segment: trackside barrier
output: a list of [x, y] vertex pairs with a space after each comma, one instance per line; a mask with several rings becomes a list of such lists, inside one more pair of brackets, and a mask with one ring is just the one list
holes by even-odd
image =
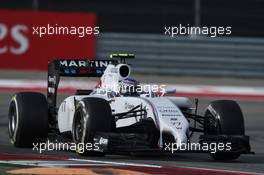
[[133, 70], [140, 73], [158, 74], [185, 75], [219, 76], [246, 77], [264, 77], [264, 39], [241, 38], [227, 37], [216, 38], [204, 37], [193, 37], [183, 36], [171, 37], [167, 35], [149, 34], [116, 33], [101, 33], [97, 39], [97, 58], [105, 58], [111, 53], [133, 53], [136, 55], [136, 59], [132, 60], [133, 66]]

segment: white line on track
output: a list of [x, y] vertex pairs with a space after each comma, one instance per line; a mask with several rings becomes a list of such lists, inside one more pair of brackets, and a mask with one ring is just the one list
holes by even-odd
[[[63, 166], [106, 166], [106, 164], [102, 163], [84, 163], [86, 164], [82, 163], [58, 163], [59, 161], [53, 161], [49, 163], [46, 161], [40, 161], [28, 160], [26, 160], [21, 161], [0, 161], [0, 163], [4, 163], [16, 165], [22, 165], [31, 166], [46, 167]], [[58, 162], [56, 163], [54, 162]]]
[[86, 159], [77, 159], [76, 159], [71, 158], [66, 160], [69, 160], [83, 162], [98, 163], [102, 163], [112, 165], [130, 166], [144, 167], [157, 168], [162, 168], [162, 166], [154, 165], [146, 164], [130, 163], [121, 162], [107, 161], [92, 160]]
[[[60, 161], [53, 161], [53, 163], [49, 163], [46, 161], [27, 160], [9, 161], [0, 161], [0, 163], [5, 163], [17, 165], [23, 165], [41, 167], [45, 167], [64, 166], [130, 166], [139, 167], [158, 168], [163, 168], [164, 166], [155, 165], [147, 164], [131, 163], [108, 161], [103, 161], [84, 159], [76, 159], [72, 158], [64, 160], [67, 161], [84, 162], [86, 163], [54, 163]], [[246, 171], [230, 170], [222, 169], [210, 168], [196, 167], [192, 166], [176, 165], [175, 168], [179, 168], [197, 170], [208, 171], [212, 171], [226, 173], [233, 173], [253, 175], [262, 175], [263, 173], [250, 172]]]

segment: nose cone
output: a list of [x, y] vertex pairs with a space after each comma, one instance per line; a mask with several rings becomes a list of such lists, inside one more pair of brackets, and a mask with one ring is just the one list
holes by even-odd
[[189, 123], [183, 115], [181, 118], [181, 122], [180, 120], [181, 124], [180, 127], [173, 127], [177, 129], [176, 130], [172, 130], [172, 133], [171, 133], [174, 137], [177, 144], [177, 145], [181, 145], [183, 143], [187, 143], [188, 140], [187, 133], [189, 127]]

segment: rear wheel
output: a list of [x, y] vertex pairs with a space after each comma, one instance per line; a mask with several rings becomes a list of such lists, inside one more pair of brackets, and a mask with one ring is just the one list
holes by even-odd
[[[229, 100], [218, 100], [211, 102], [211, 103], [206, 110], [205, 114], [204, 129], [204, 134], [207, 135], [243, 135], [245, 134], [244, 123], [243, 115], [241, 110], [239, 106], [235, 101]], [[225, 160], [230, 160], [237, 159], [240, 155], [240, 153], [226, 152], [215, 152], [217, 153], [212, 153], [210, 154], [213, 159], [218, 160], [224, 161]]]
[[88, 97], [89, 98], [85, 98], [77, 104], [77, 106], [74, 117], [72, 130], [73, 138], [78, 148], [78, 145], [87, 145], [89, 144], [91, 149], [87, 150], [85, 146], [81, 149], [77, 150], [78, 153], [82, 155], [103, 156], [105, 152], [99, 152], [92, 149], [97, 149], [96, 148], [94, 141], [94, 137], [97, 132], [110, 132], [114, 130], [115, 126], [115, 122], [113, 117], [112, 116], [111, 108], [109, 104], [106, 100], [100, 98]]
[[10, 140], [13, 145], [17, 147], [32, 147], [34, 142], [37, 142], [47, 138], [48, 130], [48, 110], [46, 98], [43, 94], [30, 92], [21, 92], [23, 93], [18, 93], [14, 95], [10, 103], [8, 118], [8, 125]]

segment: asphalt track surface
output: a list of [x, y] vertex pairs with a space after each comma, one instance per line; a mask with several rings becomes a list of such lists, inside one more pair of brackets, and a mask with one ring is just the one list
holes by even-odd
[[[264, 120], [264, 101], [258, 101], [240, 100], [238, 101], [244, 113], [246, 129], [246, 135], [250, 135], [252, 150], [256, 153], [253, 155], [242, 155], [238, 160], [227, 162], [217, 162], [212, 160], [208, 154], [196, 153], [178, 153], [172, 156], [151, 156], [137, 157], [114, 155], [109, 155], [100, 158], [88, 157], [81, 157], [71, 152], [57, 152], [53, 151], [43, 153], [46, 155], [66, 156], [69, 158], [77, 158], [101, 161], [108, 161], [134, 163], [156, 165], [164, 166], [187, 167], [207, 169], [225, 170], [230, 171], [235, 171], [239, 174], [243, 174], [243, 172], [247, 172], [264, 174], [264, 134], [263, 130]], [[9, 102], [14, 92], [4, 91], [6, 92], [0, 92], [0, 153], [29, 154], [37, 155], [40, 154], [30, 149], [21, 149], [15, 148], [9, 143], [7, 125], [7, 115]], [[186, 83], [193, 83], [197, 82], [209, 84], [223, 84], [232, 85], [247, 84], [246, 80], [230, 79], [216, 79], [212, 78], [213, 81], [209, 81], [205, 78], [199, 81], [190, 77], [185, 78]], [[200, 99], [199, 112], [201, 115], [211, 99]], [[167, 78], [163, 77], [164, 78], [154, 79], [160, 82], [171, 82], [175, 78], [171, 77]], [[248, 80], [253, 85], [264, 85], [263, 81], [259, 80]], [[31, 75], [26, 77], [29, 78], [35, 79], [39, 77], [42, 78], [46, 76], [41, 74], [37, 76]], [[12, 78], [9, 73], [4, 74], [0, 73], [1, 78]], [[59, 101], [63, 99], [68, 94], [59, 95]], [[184, 82], [184, 78], [180, 77], [181, 81]], [[145, 79], [141, 75], [139, 79]], [[151, 81], [151, 78], [147, 77], [145, 78]]]

